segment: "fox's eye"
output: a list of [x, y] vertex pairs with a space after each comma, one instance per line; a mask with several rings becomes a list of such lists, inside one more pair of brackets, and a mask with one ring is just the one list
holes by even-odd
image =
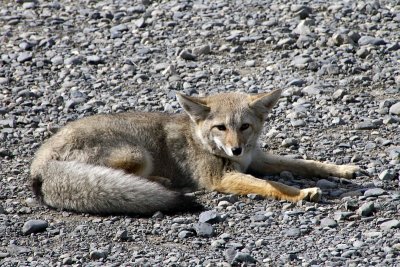
[[220, 131], [225, 131], [226, 130], [226, 126], [224, 125], [216, 125], [215, 127]]
[[241, 131], [243, 131], [249, 128], [251, 126], [247, 123], [244, 123], [240, 128]]

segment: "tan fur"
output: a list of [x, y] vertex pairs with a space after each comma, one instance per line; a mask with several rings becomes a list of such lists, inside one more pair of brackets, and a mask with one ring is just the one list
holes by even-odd
[[263, 196], [292, 201], [306, 200], [319, 201], [322, 190], [315, 188], [299, 189], [278, 183], [257, 178], [245, 173], [278, 174], [284, 170], [290, 171], [297, 175], [325, 177], [332, 176], [351, 178], [360, 170], [357, 166], [340, 166], [312, 161], [289, 159], [264, 153], [257, 144], [266, 116], [279, 99], [281, 91], [277, 90], [270, 93], [251, 95], [240, 93], [228, 93], [199, 98], [180, 95], [176, 96], [187, 114], [170, 115], [158, 113], [128, 113], [109, 115], [98, 115], [82, 119], [68, 124], [46, 142], [38, 151], [31, 167], [31, 173], [35, 190], [48, 205], [58, 208], [97, 213], [149, 213], [159, 210], [166, 210], [183, 205], [181, 197], [174, 191], [196, 190], [203, 188], [226, 193], [243, 194], [255, 193]]

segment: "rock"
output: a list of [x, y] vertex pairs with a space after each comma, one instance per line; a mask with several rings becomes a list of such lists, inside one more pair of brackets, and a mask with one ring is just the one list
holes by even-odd
[[0, 77], [0, 85], [3, 85], [9, 83], [10, 79], [6, 77]]
[[385, 170], [381, 172], [378, 177], [379, 177], [380, 180], [389, 181], [394, 179], [395, 177], [395, 173], [393, 171], [389, 170]]
[[22, 232], [24, 235], [28, 235], [32, 233], [36, 233], [45, 231], [48, 226], [48, 222], [44, 220], [30, 220], [26, 222], [25, 222], [22, 228]]
[[283, 253], [280, 257], [281, 260], [285, 262], [290, 262], [298, 260], [298, 257], [296, 253]]
[[115, 236], [115, 240], [124, 241], [130, 240], [129, 239], [128, 231], [126, 230], [120, 230], [118, 231], [117, 232]]
[[91, 55], [93, 56], [88, 56], [87, 59], [88, 64], [96, 65], [99, 64], [103, 63], [103, 61], [100, 57], [96, 55]]
[[107, 253], [105, 251], [101, 250], [94, 250], [90, 252], [89, 256], [91, 260], [96, 260], [103, 259], [107, 258]]
[[312, 15], [312, 8], [308, 6], [302, 5], [298, 5], [294, 4], [290, 6], [290, 10], [297, 16], [301, 19], [305, 19], [310, 16], [311, 13]]
[[387, 231], [391, 229], [400, 228], [400, 221], [395, 219], [391, 220], [390, 220], [382, 223], [380, 226], [381, 229]]
[[296, 146], [300, 143], [299, 142], [297, 139], [293, 138], [287, 138], [282, 141], [282, 146], [285, 147]]
[[332, 94], [332, 98], [335, 100], [339, 100], [340, 99], [345, 95], [345, 91], [343, 89], [339, 89], [337, 90]]
[[295, 33], [299, 35], [306, 35], [311, 34], [311, 30], [309, 26], [315, 25], [314, 24], [314, 20], [308, 19], [304, 20], [301, 20], [297, 26], [293, 31]]
[[289, 229], [284, 231], [284, 234], [288, 237], [294, 237], [296, 238], [300, 236], [301, 234], [301, 232], [299, 228], [289, 228]]
[[267, 217], [265, 215], [261, 214], [257, 214], [255, 215], [251, 217], [253, 218], [251, 218], [253, 222], [261, 222], [267, 220]]
[[323, 218], [320, 222], [321, 227], [326, 228], [324, 227], [334, 228], [338, 226], [337, 222], [333, 219], [326, 217], [327, 218]]
[[294, 127], [302, 127], [306, 125], [305, 121], [301, 119], [297, 120], [291, 120], [291, 125]]
[[194, 60], [196, 59], [196, 55], [193, 54], [187, 50], [182, 50], [179, 55], [180, 58], [187, 60]]
[[242, 263], [255, 263], [257, 262], [250, 254], [241, 252], [238, 252], [234, 257], [231, 263], [233, 264], [231, 265], [236, 265]]
[[354, 44], [354, 41], [347, 35], [343, 33], [336, 33], [332, 35], [331, 40], [331, 44], [338, 46], [340, 46], [344, 44]]
[[204, 46], [200, 46], [193, 49], [193, 53], [198, 56], [203, 55], [207, 55], [211, 53], [211, 46], [209, 45], [202, 45]]
[[399, 115], [400, 115], [400, 102], [399, 102], [395, 104], [390, 107], [389, 112], [390, 114]]
[[213, 240], [211, 243], [211, 247], [218, 248], [223, 248], [225, 246], [226, 242], [225, 240], [221, 239], [216, 239], [218, 240]]
[[316, 186], [322, 189], [331, 189], [336, 188], [338, 187], [337, 183], [324, 179], [320, 179], [319, 181], [318, 179]]
[[386, 43], [383, 39], [369, 36], [363, 36], [358, 40], [358, 44], [361, 46], [370, 45], [377, 45], [375, 46], [381, 45], [385, 45]]
[[82, 58], [79, 56], [72, 56], [64, 59], [64, 64], [67, 65], [78, 65], [82, 63]]
[[18, 55], [17, 60], [18, 62], [23, 63], [29, 61], [31, 61], [33, 57], [31, 52], [22, 52]]
[[221, 218], [221, 216], [216, 212], [218, 211], [212, 210], [207, 210], [209, 211], [202, 212], [199, 216], [199, 222], [202, 223], [209, 223], [211, 224], [220, 222]]
[[353, 212], [345, 212], [337, 211], [339, 212], [335, 212], [334, 217], [335, 220], [337, 221], [341, 221], [345, 220], [354, 215], [356, 214]]
[[192, 236], [195, 234], [191, 231], [185, 230], [183, 230], [178, 233], [178, 237], [181, 239], [184, 239]]
[[204, 223], [200, 222], [201, 223], [195, 223], [194, 225], [194, 229], [197, 235], [203, 237], [210, 237], [214, 235], [214, 229], [212, 225], [208, 223]]
[[56, 56], [51, 59], [52, 65], [62, 65], [64, 62], [64, 60], [62, 56], [58, 55]]
[[362, 122], [355, 124], [355, 129], [358, 130], [367, 130], [378, 129], [379, 127], [379, 126], [370, 121], [364, 121], [366, 122]]
[[307, 95], [318, 95], [322, 93], [323, 92], [322, 88], [318, 85], [309, 85], [311, 86], [304, 87], [302, 90], [303, 93]]
[[294, 66], [300, 69], [305, 69], [303, 68], [307, 67], [308, 63], [312, 62], [312, 59], [310, 57], [303, 55], [302, 55], [294, 58], [291, 63]]
[[250, 67], [255, 67], [256, 63], [255, 64], [255, 60], [249, 60], [245, 62], [245, 66]]
[[283, 171], [280, 173], [280, 177], [285, 180], [293, 180], [294, 178], [293, 174], [291, 172], [287, 171]]
[[343, 119], [339, 117], [336, 117], [332, 119], [332, 125], [342, 125], [346, 124], [344, 120]]
[[235, 255], [236, 257], [236, 252], [233, 248], [229, 248], [225, 250], [224, 250], [223, 254], [227, 262], [232, 263], [234, 259]]
[[364, 196], [367, 197], [376, 197], [386, 194], [386, 191], [384, 189], [378, 188], [373, 188], [369, 189], [364, 192]]
[[367, 217], [373, 215], [374, 210], [375, 212], [375, 207], [373, 202], [366, 202], [368, 203], [364, 203], [357, 211], [357, 215], [358, 214], [363, 217]]
[[288, 84], [288, 86], [295, 86], [300, 87], [304, 85], [305, 83], [306, 85], [306, 81], [302, 79], [295, 79], [291, 80]]

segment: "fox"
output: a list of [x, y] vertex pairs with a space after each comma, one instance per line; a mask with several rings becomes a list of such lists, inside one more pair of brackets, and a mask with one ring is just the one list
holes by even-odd
[[111, 114], [99, 114], [82, 118], [68, 123], [46, 141], [38, 150], [32, 162], [30, 171], [33, 191], [37, 198], [46, 205], [56, 209], [95, 214], [152, 214], [158, 211], [163, 212], [185, 211], [199, 208], [200, 204], [186, 193], [199, 190], [214, 191], [225, 194], [247, 195], [254, 194], [267, 198], [297, 202], [302, 200], [316, 202], [321, 200], [322, 192], [320, 188], [316, 187], [302, 189], [262, 178], [268, 175], [278, 175], [285, 170], [302, 177], [341, 177], [351, 179], [363, 170], [356, 165], [338, 165], [310, 160], [289, 158], [264, 151], [259, 144], [259, 139], [268, 115], [281, 97], [282, 89], [277, 89], [270, 92], [251, 94], [239, 92], [228, 92], [205, 96], [189, 96], [176, 92], [176, 98], [184, 112], [171, 114], [160, 112], [126, 112]]

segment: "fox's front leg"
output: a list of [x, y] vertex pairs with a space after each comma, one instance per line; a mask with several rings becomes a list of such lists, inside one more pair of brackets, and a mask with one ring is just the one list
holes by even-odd
[[226, 193], [230, 193], [242, 195], [255, 194], [265, 197], [270, 197], [281, 200], [286, 200], [294, 202], [302, 200], [307, 200], [317, 202], [321, 199], [322, 191], [318, 188], [313, 188], [299, 189], [276, 182], [260, 179], [250, 175], [237, 172], [229, 172], [224, 174], [221, 180], [215, 184], [213, 189], [219, 192]]
[[330, 176], [346, 178], [348, 179], [355, 178], [358, 173], [363, 173], [364, 171], [360, 169], [360, 167], [352, 165], [337, 165], [310, 160], [292, 159], [286, 157], [269, 154], [262, 151], [258, 150], [253, 157], [253, 160], [248, 170], [262, 175], [273, 174], [278, 174], [283, 171], [289, 171], [296, 175], [307, 177], [320, 177], [325, 178]]

